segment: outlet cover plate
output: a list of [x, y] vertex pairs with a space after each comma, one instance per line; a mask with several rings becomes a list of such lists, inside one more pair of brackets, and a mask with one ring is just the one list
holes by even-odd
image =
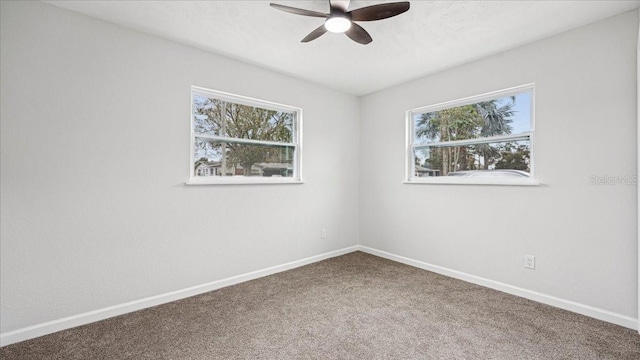
[[535, 256], [531, 255], [525, 255], [525, 260], [524, 267], [530, 269], [535, 269]]

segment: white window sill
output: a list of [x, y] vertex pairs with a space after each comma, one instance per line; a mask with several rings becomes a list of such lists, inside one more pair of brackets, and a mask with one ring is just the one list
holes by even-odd
[[471, 178], [437, 177], [432, 178], [418, 178], [407, 181], [403, 181], [404, 184], [435, 184], [458, 185], [493, 185], [516, 186], [537, 186], [541, 184], [535, 179], [495, 179], [479, 178], [475, 179]]
[[224, 178], [210, 178], [204, 179], [194, 178], [186, 182], [186, 185], [231, 185], [272, 184], [302, 184], [305, 182], [299, 179], [287, 178], [254, 177], [235, 176]]

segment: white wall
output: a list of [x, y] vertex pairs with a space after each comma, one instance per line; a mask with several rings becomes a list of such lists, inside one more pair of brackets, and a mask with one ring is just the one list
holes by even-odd
[[[635, 11], [358, 99], [278, 74], [39, 3], [0, 2], [0, 102], [0, 330], [3, 334], [46, 322], [185, 288], [354, 245], [359, 238], [362, 245], [632, 317], [637, 317], [637, 215], [635, 186], [590, 186], [589, 175], [636, 175], [636, 46], [639, 14]], [[401, 185], [404, 174], [404, 113], [413, 108], [531, 82], [536, 82], [536, 173], [543, 186], [531, 187]], [[304, 185], [224, 186], [187, 186], [189, 150], [189, 86], [197, 85], [304, 108]], [[536, 254], [537, 270], [523, 269], [523, 254]], [[329, 230], [328, 240], [318, 239], [321, 226]]]
[[[637, 135], [636, 140], [637, 144], [637, 154], [638, 168], [640, 168], [640, 97], [640, 23], [638, 29], [637, 58], [637, 82], [636, 87], [637, 91], [636, 95], [637, 107]], [[640, 191], [638, 191], [637, 196], [637, 219], [636, 224], [638, 232], [638, 256], [637, 261], [640, 263], [640, 195]], [[638, 266], [638, 300], [637, 304], [638, 308], [638, 314], [640, 318], [640, 264]], [[638, 326], [638, 331], [640, 334], [640, 326]], [[640, 190], [640, 182], [637, 186]]]
[[[362, 245], [484, 278], [594, 307], [632, 318], [637, 318], [637, 232], [636, 185], [594, 186], [589, 183], [589, 175], [632, 176], [637, 174], [636, 149], [636, 47], [638, 32], [638, 11], [632, 11], [609, 19], [373, 94], [361, 98], [360, 241]], [[405, 111], [412, 108], [470, 96], [532, 82], [536, 83], [536, 134], [535, 151], [537, 176], [542, 185], [535, 187], [431, 185], [403, 185]], [[524, 254], [536, 255], [536, 270], [523, 269]]]
[[[2, 1], [1, 6], [1, 279], [1, 333], [6, 333], [32, 325], [185, 288], [355, 245], [358, 239], [358, 99], [286, 76], [39, 3]], [[304, 185], [224, 186], [185, 186], [189, 173], [190, 85], [196, 85], [304, 108]], [[328, 239], [320, 240], [320, 227], [327, 227]]]

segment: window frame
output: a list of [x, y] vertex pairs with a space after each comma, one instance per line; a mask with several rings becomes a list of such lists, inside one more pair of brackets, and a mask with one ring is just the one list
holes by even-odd
[[[190, 86], [190, 144], [189, 179], [186, 185], [222, 185], [245, 184], [303, 184], [302, 175], [302, 122], [303, 112], [302, 108], [225, 92], [197, 86]], [[194, 96], [197, 93], [220, 100], [266, 109], [294, 113], [293, 125], [292, 140], [290, 143], [237, 138], [232, 138], [224, 136], [200, 134], [195, 133], [194, 128], [195, 123], [194, 114]], [[232, 140], [228, 142], [259, 145], [292, 147], [294, 151], [293, 162], [293, 175], [289, 177], [235, 176], [196, 176], [194, 151], [196, 139], [215, 140]]]
[[[453, 100], [411, 109], [406, 112], [405, 127], [406, 131], [405, 138], [405, 178], [403, 183], [408, 184], [459, 184], [482, 185], [540, 185], [535, 176], [535, 83], [527, 84]], [[414, 114], [434, 112], [457, 107], [519, 94], [526, 92], [531, 92], [530, 131], [520, 133], [451, 141], [442, 141], [419, 145], [415, 144], [415, 133]], [[415, 163], [414, 152], [416, 148], [443, 147], [491, 143], [522, 140], [528, 138], [530, 146], [530, 178], [489, 178], [444, 176], [422, 177], [415, 176]]]

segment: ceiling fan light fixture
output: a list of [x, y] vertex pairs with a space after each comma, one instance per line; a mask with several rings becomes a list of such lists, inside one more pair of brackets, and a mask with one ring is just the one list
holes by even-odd
[[327, 32], [339, 33], [343, 33], [352, 40], [360, 44], [365, 45], [371, 43], [373, 40], [366, 30], [361, 27], [357, 22], [362, 21], [373, 21], [387, 19], [401, 14], [409, 10], [411, 4], [407, 1], [399, 2], [385, 2], [380, 4], [367, 6], [360, 8], [349, 10], [350, 0], [329, 0], [330, 10], [328, 14], [310, 10], [303, 9], [272, 3], [269, 5], [272, 7], [282, 11], [298, 15], [321, 18], [325, 19], [324, 24], [315, 29], [300, 41], [303, 43], [307, 43], [318, 38]]
[[346, 16], [334, 15], [327, 19], [325, 23], [325, 27], [329, 32], [338, 33], [343, 33], [350, 29], [352, 23]]

